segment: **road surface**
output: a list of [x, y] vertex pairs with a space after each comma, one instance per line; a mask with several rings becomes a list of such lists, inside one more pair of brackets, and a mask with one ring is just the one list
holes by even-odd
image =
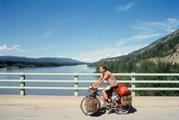
[[7, 95], [0, 95], [0, 120], [80, 120], [78, 119], [85, 120], [179, 120], [179, 97], [134, 97], [133, 100], [133, 104], [134, 108], [131, 112], [131, 113], [123, 115], [118, 115], [114, 113], [108, 114], [103, 113], [99, 113], [98, 115], [92, 117], [83, 115], [83, 114], [80, 109], [80, 102], [82, 98], [83, 97], [61, 96], [29, 96]]

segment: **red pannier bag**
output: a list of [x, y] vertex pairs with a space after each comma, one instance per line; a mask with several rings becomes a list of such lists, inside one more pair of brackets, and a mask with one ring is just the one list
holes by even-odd
[[119, 84], [115, 90], [118, 95], [121, 96], [121, 97], [130, 95], [130, 91], [126, 85], [124, 84]]

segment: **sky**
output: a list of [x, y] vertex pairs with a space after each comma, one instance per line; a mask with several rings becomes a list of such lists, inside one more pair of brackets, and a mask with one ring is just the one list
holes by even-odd
[[171, 33], [179, 28], [179, 0], [0, 0], [0, 55], [2, 56], [6, 55], [31, 57], [35, 58], [44, 57], [63, 57], [71, 58], [83, 61], [92, 62], [97, 61], [103, 58], [124, 55], [148, 45], [154, 41]]

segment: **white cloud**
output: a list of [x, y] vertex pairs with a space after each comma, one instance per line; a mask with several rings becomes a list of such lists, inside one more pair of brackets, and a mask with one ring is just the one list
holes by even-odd
[[142, 22], [144, 21], [136, 22], [138, 23], [134, 26], [131, 27], [135, 29], [138, 30], [148, 32], [154, 32], [152, 33], [156, 32], [159, 33], [157, 32], [164, 33], [169, 33], [173, 32], [179, 28], [179, 19], [173, 18], [166, 18], [165, 20], [161, 21], [152, 21], [146, 22], [148, 21]]
[[119, 5], [117, 9], [119, 13], [120, 12], [124, 12], [130, 10], [134, 5], [134, 3], [132, 2], [130, 2], [124, 5]]
[[59, 22], [53, 25], [49, 28], [48, 27], [47, 31], [44, 32], [43, 36], [44, 38], [48, 38], [54, 35], [55, 31], [59, 28], [59, 26], [63, 24], [62, 22]]
[[62, 58], [65, 56], [63, 54], [58, 54], [60, 55], [57, 57]]
[[77, 16], [73, 16], [69, 18], [62, 18], [56, 23], [52, 23], [52, 24], [47, 30], [47, 32], [46, 30], [42, 36], [45, 38], [48, 38], [52, 36], [60, 29], [61, 29], [62, 25], [64, 27], [69, 25], [69, 23], [72, 23], [78, 20], [78, 17]]
[[13, 52], [14, 51], [23, 52], [25, 51], [20, 48], [20, 45], [17, 44], [17, 45], [8, 46], [5, 44], [1, 45], [0, 46], [0, 52]]
[[[119, 39], [117, 42], [107, 48], [104, 47], [104, 49], [97, 49], [89, 51], [85, 51], [80, 53], [77, 59], [81, 60], [82, 61], [92, 62], [97, 61], [104, 58], [113, 57], [124, 55], [130, 54], [129, 53], [144, 47], [147, 46], [147, 43], [141, 43], [141, 41], [147, 40], [152, 38], [161, 36], [163, 34], [157, 33], [147, 33], [143, 32], [145, 33], [138, 33], [132, 36], [131, 36], [124, 38]], [[132, 44], [130, 43], [131, 41], [132, 43]], [[135, 43], [138, 42], [137, 44]]]
[[117, 43], [113, 46], [109, 46], [109, 48], [100, 49], [96, 49], [94, 50], [81, 52], [78, 57], [79, 58], [75, 58], [80, 60], [83, 61], [92, 62], [97, 61], [104, 58], [113, 57], [124, 55], [125, 55], [133, 51], [143, 47], [146, 46], [145, 44], [141, 45], [134, 45], [136, 44], [131, 45], [127, 45], [123, 44], [124, 43], [118, 44]]
[[[156, 40], [155, 39], [167, 34], [168, 34], [178, 29], [179, 27], [179, 19], [173, 18], [168, 18], [162, 21], [143, 22], [136, 22], [138, 23], [134, 26], [131, 27], [136, 30], [136, 32], [135, 34], [128, 37], [122, 38], [119, 39], [113, 46], [109, 46], [108, 48], [92, 50], [91, 51], [87, 51], [80, 53], [77, 59], [79, 59], [85, 61], [92, 62], [97, 61], [103, 58], [119, 56], [127, 54], [133, 51], [144, 47], [147, 46], [147, 43], [143, 43], [142, 41], [152, 39]], [[130, 42], [133, 42], [131, 45]], [[140, 43], [135, 43], [138, 42]]]
[[163, 34], [157, 33], [139, 33], [127, 39], [133, 40], [140, 41], [148, 39], [155, 37], [157, 37]]

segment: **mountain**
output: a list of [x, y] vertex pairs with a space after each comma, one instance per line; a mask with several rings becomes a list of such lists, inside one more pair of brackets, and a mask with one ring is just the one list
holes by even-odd
[[[127, 55], [120, 56], [118, 57], [106, 58], [94, 63], [90, 64], [92, 66], [100, 66], [98, 65], [104, 64], [108, 65], [110, 69], [116, 72], [120, 72], [124, 70], [124, 72], [138, 71], [139, 72], [141, 68], [142, 67], [146, 67], [148, 63], [149, 64], [152, 66], [156, 66], [160, 64], [167, 65], [176, 65], [176, 67], [179, 63], [179, 30], [176, 30], [176, 31], [158, 40], [143, 48], [130, 53]], [[151, 72], [146, 70], [145, 70], [147, 72]], [[148, 67], [150, 67], [149, 65]], [[142, 70], [141, 72], [143, 72]], [[171, 72], [170, 70], [169, 72]]]
[[11, 56], [0, 56], [0, 67], [41, 67], [58, 66], [62, 66], [73, 65], [86, 64], [83, 62], [79, 61], [69, 58], [56, 58], [52, 57], [36, 58], [29, 58], [25, 57]]

